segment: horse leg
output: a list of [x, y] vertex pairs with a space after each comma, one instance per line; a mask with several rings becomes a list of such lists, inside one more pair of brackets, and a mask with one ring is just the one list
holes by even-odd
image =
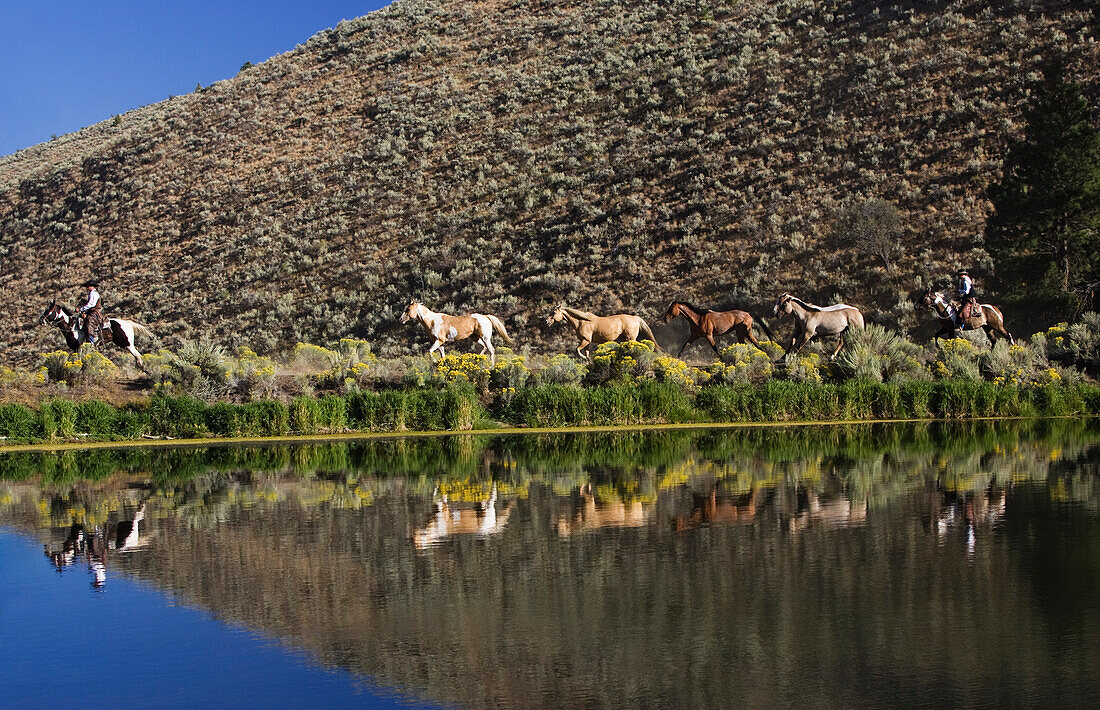
[[707, 333], [705, 337], [711, 346], [717, 356], [720, 356], [720, 353], [717, 347], [715, 339], [712, 333]]
[[687, 347], [697, 339], [695, 336], [689, 336], [689, 338], [683, 345], [680, 349], [676, 357], [680, 359], [683, 353]]
[[578, 355], [583, 361], [587, 361], [590, 359], [587, 353], [586, 348], [591, 344], [591, 340], [587, 339], [583, 339], [577, 348]]
[[131, 345], [126, 346], [126, 350], [133, 356], [135, 360], [137, 365], [143, 372], [146, 371], [143, 362], [143, 360], [139, 352], [133, 344], [129, 344]]
[[434, 361], [434, 352], [438, 350], [441, 359], [445, 358], [445, 354], [443, 346], [443, 341], [439, 340], [436, 340], [430, 349], [428, 353], [430, 358]]
[[490, 336], [485, 336], [479, 343], [483, 344], [483, 350], [488, 352], [490, 359], [491, 366], [495, 366], [495, 350], [492, 345]]
[[982, 326], [982, 328], [986, 335], [991, 347], [996, 344], [997, 340], [996, 333], [992, 326], [986, 324]]
[[839, 341], [838, 345], [836, 349], [830, 357], [830, 361], [834, 359], [842, 348], [843, 348], [844, 344], [843, 334], [841, 334], [838, 339]]

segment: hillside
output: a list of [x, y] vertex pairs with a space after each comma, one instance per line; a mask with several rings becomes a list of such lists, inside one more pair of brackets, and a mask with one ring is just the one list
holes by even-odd
[[[25, 329], [53, 296], [73, 303], [88, 276], [98, 276], [111, 313], [147, 323], [168, 345], [192, 338], [277, 351], [299, 340], [323, 344], [348, 336], [367, 338], [384, 354], [421, 351], [427, 338], [395, 321], [411, 296], [448, 312], [475, 310], [501, 315], [523, 343], [558, 347], [562, 336], [541, 322], [552, 304], [564, 300], [601, 312], [633, 309], [655, 320], [672, 297], [764, 310], [785, 289], [822, 301], [838, 296], [867, 309], [874, 319], [910, 327], [916, 322], [908, 298], [916, 287], [965, 263], [981, 273], [992, 266], [981, 244], [989, 182], [996, 180], [1006, 140], [1019, 134], [1022, 109], [1044, 59], [1062, 58], [1096, 106], [1100, 88], [1095, 4], [1049, 0], [915, 2], [556, 0], [399, 0], [391, 7], [316, 35], [303, 45], [226, 80], [0, 159], [0, 273], [3, 362], [25, 362], [61, 343], [47, 328]], [[873, 197], [899, 208], [906, 226], [892, 270], [832, 236], [838, 210]]]

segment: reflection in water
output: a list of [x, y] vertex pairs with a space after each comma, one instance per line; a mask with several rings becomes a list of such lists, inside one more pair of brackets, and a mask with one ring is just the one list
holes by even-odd
[[228, 621], [285, 639], [330, 666], [347, 668], [424, 697], [476, 707], [635, 707], [843, 706], [1085, 703], [1100, 695], [1100, 611], [1094, 601], [1100, 585], [1100, 425], [1090, 421], [763, 429], [572, 436], [466, 437], [314, 447], [173, 452], [166, 460], [135, 453], [84, 462], [59, 455], [8, 462], [8, 483], [0, 483], [0, 520], [38, 534], [65, 561], [84, 555], [72, 532], [119, 543], [124, 521], [142, 524], [138, 553], [108, 557], [111, 568], [149, 582]]
[[[421, 550], [456, 535], [470, 535], [485, 537], [501, 531], [506, 524], [512, 508], [510, 501], [501, 513], [497, 513], [497, 487], [492, 485], [490, 495], [479, 499], [471, 505], [449, 500], [448, 495], [444, 493], [435, 503], [435, 509], [429, 523], [415, 532], [413, 536], [414, 545]], [[433, 497], [439, 495], [437, 489]]]
[[107, 575], [108, 553], [129, 553], [138, 550], [145, 545], [140, 533], [140, 523], [144, 519], [145, 509], [143, 503], [136, 511], [131, 519], [121, 520], [114, 525], [114, 534], [112, 535], [97, 527], [89, 533], [81, 523], [75, 522], [70, 526], [68, 535], [58, 550], [54, 550], [52, 544], [46, 543], [44, 553], [53, 563], [59, 573], [83, 559], [93, 577], [92, 586], [96, 589], [101, 589], [106, 585]]

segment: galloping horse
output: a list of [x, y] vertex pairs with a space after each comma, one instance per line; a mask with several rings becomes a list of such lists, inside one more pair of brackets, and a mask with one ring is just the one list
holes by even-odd
[[628, 341], [637, 341], [639, 332], [643, 332], [657, 347], [657, 341], [649, 327], [640, 316], [625, 314], [619, 314], [608, 316], [600, 316], [561, 304], [546, 319], [547, 327], [566, 319], [575, 330], [579, 341], [576, 351], [582, 360], [590, 360], [591, 346], [617, 340], [624, 335]]
[[839, 344], [830, 357], [834, 359], [844, 344], [842, 334], [850, 328], [862, 329], [865, 323], [863, 315], [857, 308], [843, 304], [836, 304], [826, 307], [818, 306], [801, 300], [785, 292], [777, 299], [772, 312], [778, 317], [781, 312], [794, 315], [802, 332], [797, 332], [785, 354], [790, 354], [793, 348], [796, 354], [814, 338], [835, 337], [839, 338]]
[[[128, 351], [134, 358], [138, 367], [144, 371], [143, 358], [135, 346], [135, 332], [152, 338], [152, 333], [144, 326], [133, 321], [116, 318], [109, 318], [104, 322], [100, 332], [99, 341], [112, 343], [119, 348]], [[63, 306], [53, 300], [48, 306], [38, 321], [40, 325], [54, 325], [62, 331], [69, 349], [75, 352], [87, 341], [87, 335], [78, 325], [78, 320]]]
[[400, 323], [406, 323], [410, 320], [417, 319], [434, 338], [434, 342], [429, 351], [429, 356], [434, 358], [433, 353], [438, 350], [442, 359], [445, 354], [443, 347], [444, 343], [466, 339], [476, 333], [481, 353], [488, 352], [491, 363], [495, 364], [495, 351], [491, 339], [495, 329], [509, 346], [514, 346], [515, 342], [507, 332], [503, 323], [500, 319], [492, 315], [473, 313], [461, 316], [453, 316], [432, 311], [418, 301], [412, 301], [400, 318]]
[[[919, 303], [924, 306], [935, 311], [941, 325], [940, 329], [933, 337], [934, 341], [944, 336], [951, 338], [957, 337], [958, 328], [956, 318], [958, 311], [954, 305], [948, 302], [941, 292], [934, 291], [932, 287], [928, 287]], [[1005, 328], [1003, 315], [999, 308], [989, 304], [980, 304], [980, 310], [981, 316], [968, 319], [963, 325], [961, 330], [970, 330], [983, 329], [991, 344], [995, 344], [999, 336], [1008, 340], [1010, 344], [1014, 344], [1014, 338]]]
[[743, 343], [747, 340], [763, 351], [762, 346], [752, 333], [752, 327], [755, 321], [770, 339], [776, 339], [762, 319], [755, 319], [750, 313], [739, 310], [718, 311], [702, 309], [683, 301], [674, 301], [669, 306], [664, 317], [666, 324], [681, 315], [689, 322], [690, 336], [677, 354], [678, 358], [690, 344], [700, 338], [706, 338], [716, 353], [719, 352], [714, 339], [726, 334], [732, 330], [739, 343]]

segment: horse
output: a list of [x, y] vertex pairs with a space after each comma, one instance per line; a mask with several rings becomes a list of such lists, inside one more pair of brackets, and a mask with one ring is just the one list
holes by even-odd
[[785, 356], [799, 351], [814, 338], [835, 337], [839, 338], [839, 345], [829, 358], [835, 358], [844, 344], [842, 334], [852, 327], [862, 329], [865, 324], [864, 315], [856, 308], [843, 303], [825, 307], [818, 306], [801, 300], [785, 292], [777, 300], [773, 308], [773, 314], [778, 317], [781, 311], [787, 314], [793, 314], [798, 322], [801, 332], [797, 332], [786, 351]]
[[955, 338], [958, 330], [983, 330], [992, 345], [999, 337], [1007, 339], [1010, 344], [1014, 344], [1014, 337], [1005, 329], [1003, 314], [998, 307], [988, 304], [980, 304], [980, 317], [969, 318], [959, 329], [956, 319], [958, 312], [956, 306], [948, 302], [941, 292], [934, 291], [932, 287], [928, 287], [919, 303], [925, 307], [935, 311], [942, 327], [932, 338], [937, 341], [941, 337]]
[[[152, 333], [144, 326], [136, 322], [118, 318], [110, 318], [105, 320], [100, 332], [99, 342], [110, 342], [119, 348], [127, 351], [133, 356], [138, 367], [143, 371], [145, 370], [142, 356], [135, 346], [135, 332], [152, 338]], [[62, 331], [68, 348], [74, 352], [79, 351], [81, 346], [87, 341], [87, 336], [83, 329], [79, 327], [78, 320], [63, 306], [53, 300], [38, 319], [38, 325], [54, 325]]]
[[733, 331], [739, 343], [744, 343], [746, 339], [763, 352], [760, 342], [752, 335], [752, 326], [757, 323], [770, 340], [776, 339], [762, 319], [755, 319], [750, 313], [739, 310], [718, 311], [701, 309], [689, 303], [674, 300], [668, 308], [664, 317], [665, 322], [669, 323], [677, 317], [682, 316], [689, 322], [690, 335], [677, 355], [678, 359], [687, 347], [698, 339], [705, 337], [717, 354], [719, 353], [714, 339]]
[[657, 348], [657, 341], [650, 328], [642, 318], [636, 315], [622, 314], [607, 316], [598, 316], [592, 313], [573, 308], [560, 303], [546, 320], [547, 327], [566, 319], [573, 328], [580, 342], [576, 349], [581, 360], [590, 360], [591, 346], [618, 340], [624, 334], [629, 341], [637, 341], [639, 332], [644, 332]]
[[507, 332], [502, 321], [494, 315], [472, 313], [461, 316], [456, 316], [433, 312], [421, 303], [413, 300], [399, 319], [402, 324], [415, 319], [433, 336], [434, 342], [428, 352], [429, 356], [434, 359], [433, 353], [438, 350], [441, 358], [445, 356], [443, 345], [447, 342], [463, 340], [476, 333], [481, 353], [488, 352], [491, 363], [495, 365], [495, 350], [491, 341], [494, 330], [498, 332], [507, 344], [514, 347], [516, 343]]

